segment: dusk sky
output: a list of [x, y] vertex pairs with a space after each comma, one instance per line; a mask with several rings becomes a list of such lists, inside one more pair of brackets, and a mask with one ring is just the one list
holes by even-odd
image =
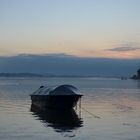
[[117, 58], [140, 58], [140, 0], [0, 0], [0, 56], [11, 56], [21, 54], [57, 54], [61, 53], [83, 57], [94, 57]]

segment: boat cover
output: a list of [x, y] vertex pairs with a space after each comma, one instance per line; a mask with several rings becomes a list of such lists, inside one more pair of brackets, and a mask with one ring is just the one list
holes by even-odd
[[75, 87], [71, 85], [61, 85], [56, 87], [54, 87], [50, 86], [52, 87], [44, 86], [42, 86], [32, 94], [30, 95], [71, 95], [80, 94], [80, 91]]

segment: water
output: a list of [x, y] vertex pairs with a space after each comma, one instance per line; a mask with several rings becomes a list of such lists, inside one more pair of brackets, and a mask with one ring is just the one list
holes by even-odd
[[[47, 140], [51, 139], [54, 140], [67, 140], [65, 139], [84, 140], [86, 139], [91, 140], [139, 140], [140, 138], [140, 81], [126, 80], [115, 79], [97, 78], [0, 78], [0, 140]], [[82, 99], [82, 106], [81, 113], [79, 109], [76, 111], [63, 114], [56, 112], [48, 110], [47, 112], [40, 112], [31, 107], [31, 102], [29, 94], [36, 90], [40, 85], [58, 85], [60, 84], [72, 84], [79, 88], [84, 95]]]

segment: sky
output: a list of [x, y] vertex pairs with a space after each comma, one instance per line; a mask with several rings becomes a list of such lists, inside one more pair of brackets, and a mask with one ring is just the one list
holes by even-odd
[[40, 55], [49, 54], [61, 54], [72, 55], [80, 57], [112, 58], [131, 59], [136, 59], [140, 58], [140, 15], [139, 17], [140, 9], [140, 0], [0, 0], [0, 56], [13, 56], [21, 54], [36, 54]]

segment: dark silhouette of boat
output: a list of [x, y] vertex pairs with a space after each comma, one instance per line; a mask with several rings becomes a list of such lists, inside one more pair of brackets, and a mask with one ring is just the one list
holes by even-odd
[[78, 128], [83, 126], [83, 122], [82, 118], [81, 118], [76, 114], [75, 110], [71, 109], [73, 110], [56, 110], [48, 108], [44, 109], [46, 110], [41, 110], [37, 108], [35, 107], [37, 106], [31, 105], [31, 112], [33, 112], [33, 114], [32, 115], [38, 119], [41, 120], [42, 123], [45, 124], [46, 127], [51, 127], [57, 132], [70, 132], [70, 131], [78, 129]]
[[57, 109], [61, 109], [65, 110], [63, 109], [69, 110], [76, 106], [76, 105], [78, 101], [82, 96], [77, 88], [71, 85], [59, 85], [61, 86], [54, 87], [50, 87], [42, 86], [36, 91], [32, 94], [29, 96], [31, 96], [32, 104], [37, 107], [41, 109], [52, 108]]

